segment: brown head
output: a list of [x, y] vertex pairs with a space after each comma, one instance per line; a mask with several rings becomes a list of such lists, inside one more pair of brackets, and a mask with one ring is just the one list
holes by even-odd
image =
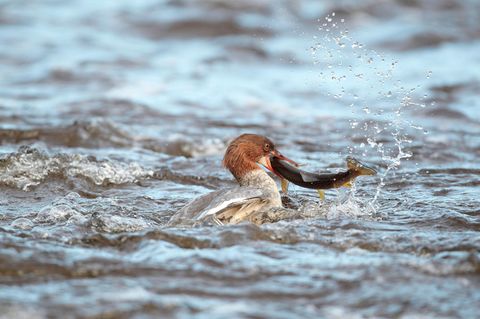
[[223, 160], [223, 164], [234, 176], [238, 181], [249, 172], [254, 170], [261, 169], [257, 164], [261, 164], [274, 173], [278, 175], [271, 166], [270, 159], [273, 156], [278, 157], [280, 159], [285, 160], [297, 165], [295, 162], [287, 158], [277, 151], [273, 142], [266, 137], [254, 134], [242, 134], [231, 142], [228, 146]]

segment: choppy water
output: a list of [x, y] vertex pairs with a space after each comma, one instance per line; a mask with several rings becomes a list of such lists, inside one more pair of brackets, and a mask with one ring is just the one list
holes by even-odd
[[[17, 1], [0, 3], [0, 194], [0, 318], [477, 318], [480, 305], [480, 58], [480, 5], [476, 0], [366, 1]], [[380, 169], [378, 177], [359, 179], [354, 190], [327, 191], [327, 203], [319, 203], [315, 192], [292, 186], [285, 205], [304, 211], [309, 218], [260, 226], [248, 225], [180, 229], [164, 227], [166, 221], [182, 206], [199, 195], [235, 184], [220, 163], [227, 141], [244, 132], [263, 133], [275, 141], [283, 153], [315, 170], [343, 168], [345, 155], [353, 155]]]

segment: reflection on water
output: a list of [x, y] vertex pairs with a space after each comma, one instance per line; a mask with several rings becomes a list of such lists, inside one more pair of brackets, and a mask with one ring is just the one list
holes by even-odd
[[[479, 81], [480, 9], [478, 1], [241, 1], [162, 1], [145, 0], [126, 3], [113, 1], [8, 1], [0, 4], [0, 126], [0, 317], [11, 318], [194, 318], [475, 318], [480, 307], [480, 226], [478, 188], [480, 145]], [[319, 202], [315, 192], [291, 186], [284, 205], [302, 212], [304, 218], [259, 226], [248, 224], [221, 227], [169, 228], [164, 225], [177, 210], [197, 196], [235, 184], [220, 162], [227, 141], [246, 131], [270, 136], [287, 156], [307, 165], [309, 171], [342, 169], [346, 155], [353, 155], [379, 169], [379, 178], [359, 179], [354, 188], [327, 191], [327, 202]]]

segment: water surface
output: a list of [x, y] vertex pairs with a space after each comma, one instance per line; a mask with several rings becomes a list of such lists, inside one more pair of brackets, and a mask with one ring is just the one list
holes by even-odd
[[[477, 318], [480, 307], [480, 201], [479, 197], [480, 117], [480, 8], [477, 1], [241, 1], [48, 1], [4, 1], [0, 6], [0, 227], [0, 318]], [[244, 132], [263, 134], [273, 139], [284, 154], [306, 165], [305, 169], [315, 171], [343, 169], [347, 154], [362, 159], [379, 170], [378, 177], [358, 179], [354, 189], [328, 190], [326, 202], [320, 202], [315, 192], [291, 186], [285, 205], [303, 212], [307, 218], [257, 226], [249, 224], [185, 229], [164, 227], [167, 220], [190, 200], [213, 190], [234, 186], [233, 178], [220, 165], [227, 141]]]

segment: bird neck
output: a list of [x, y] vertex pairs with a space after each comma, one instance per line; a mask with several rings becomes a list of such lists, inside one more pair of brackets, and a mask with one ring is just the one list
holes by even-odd
[[258, 168], [259, 169], [252, 170], [246, 173], [237, 180], [241, 186], [249, 186], [264, 189], [273, 192], [279, 193], [277, 186], [274, 180], [262, 169]]

